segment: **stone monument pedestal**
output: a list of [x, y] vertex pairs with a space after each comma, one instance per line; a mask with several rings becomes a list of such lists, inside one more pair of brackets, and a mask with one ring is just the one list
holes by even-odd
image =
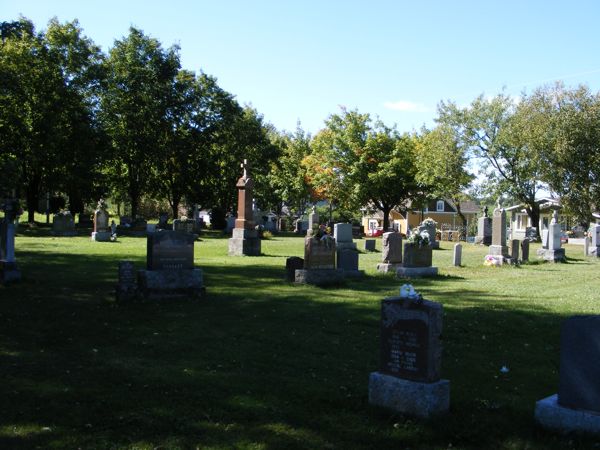
[[377, 264], [377, 271], [385, 273], [396, 273], [399, 268], [402, 267], [402, 263], [381, 263]]
[[91, 238], [93, 241], [102, 242], [110, 242], [112, 233], [109, 231], [95, 231], [97, 232], [92, 232]]
[[427, 267], [408, 267], [400, 266], [396, 271], [396, 276], [399, 278], [411, 278], [432, 277], [438, 275], [438, 268], [433, 266]]
[[505, 264], [515, 264], [516, 262], [509, 255], [508, 246], [504, 245], [491, 245], [487, 248], [489, 248], [489, 253], [490, 254], [486, 255], [486, 259], [490, 256], [500, 264], [500, 265]]
[[319, 286], [337, 285], [343, 283], [345, 279], [345, 274], [343, 270], [337, 269], [299, 269], [295, 271], [295, 282], [299, 284], [307, 284]]
[[392, 410], [399, 413], [426, 419], [447, 413], [449, 409], [450, 397], [450, 380], [441, 379], [433, 383], [420, 382], [399, 378], [378, 372], [371, 372], [369, 379], [369, 404]]
[[234, 228], [232, 232], [232, 238], [229, 239], [229, 250], [228, 254], [231, 256], [260, 256], [261, 252], [261, 242], [256, 230], [243, 229], [239, 228]]
[[553, 262], [563, 262], [566, 260], [565, 249], [563, 248], [559, 248], [557, 249], [538, 249], [537, 252], [538, 257], [539, 257], [546, 261]]
[[558, 402], [558, 395], [555, 394], [536, 402], [534, 417], [537, 423], [545, 428], [551, 429], [565, 433], [574, 432], [583, 432], [596, 434], [600, 434], [600, 416], [598, 413], [579, 409], [573, 409], [561, 406]]
[[146, 300], [157, 299], [186, 297], [187, 298], [200, 298], [205, 295], [205, 290], [203, 282], [203, 273], [201, 269], [196, 268], [184, 270], [141, 270], [137, 272], [138, 284], [138, 289], [141, 297]]
[[12, 282], [19, 281], [21, 278], [21, 274], [20, 270], [18, 270], [16, 262], [12, 262], [4, 261], [0, 260], [0, 284], [8, 284]]

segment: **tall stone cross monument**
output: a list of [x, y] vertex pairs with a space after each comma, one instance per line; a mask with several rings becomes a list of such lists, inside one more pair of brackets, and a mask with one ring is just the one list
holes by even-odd
[[243, 170], [243, 174], [238, 180], [236, 186], [238, 190], [238, 212], [232, 236], [229, 240], [229, 256], [259, 256], [261, 251], [261, 244], [253, 219], [253, 212], [252, 208], [253, 198], [252, 194], [253, 188], [253, 181], [249, 174], [250, 168], [249, 162], [245, 159], [241, 166]]

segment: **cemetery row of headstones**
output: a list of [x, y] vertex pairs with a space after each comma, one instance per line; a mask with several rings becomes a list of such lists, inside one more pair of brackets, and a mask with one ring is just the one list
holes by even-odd
[[413, 278], [431, 276], [436, 276], [438, 273], [438, 268], [432, 266], [432, 250], [435, 244], [429, 238], [429, 236], [435, 236], [435, 224], [433, 230], [426, 227], [415, 232], [415, 235], [422, 236], [424, 230], [428, 236], [426, 240], [422, 238], [407, 242], [403, 244], [401, 232], [388, 232], [383, 234], [382, 239], [382, 262], [377, 265], [377, 270], [381, 272], [393, 272], [399, 277], [408, 277]]
[[320, 228], [318, 215], [314, 207], [309, 217], [309, 227], [305, 238], [304, 259], [295, 257], [288, 258], [286, 262], [287, 277], [289, 281], [294, 281], [300, 284], [327, 285], [338, 284], [347, 278], [361, 278], [365, 273], [359, 270], [359, 255], [356, 245], [352, 239], [352, 225], [348, 223], [335, 223], [333, 237], [326, 233]]

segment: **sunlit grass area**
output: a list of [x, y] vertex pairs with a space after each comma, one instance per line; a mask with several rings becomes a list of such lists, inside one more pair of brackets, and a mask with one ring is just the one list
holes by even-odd
[[114, 299], [118, 260], [129, 259], [141, 268], [145, 265], [146, 238], [123, 237], [114, 243], [92, 242], [88, 236], [52, 237], [46, 229], [22, 230], [17, 239], [17, 260], [24, 277], [20, 283], [0, 288], [0, 354], [4, 382], [0, 386], [0, 448], [192, 448], [227, 449], [321, 448], [500, 449], [529, 449], [599, 448], [600, 438], [555, 435], [536, 428], [533, 419], [534, 402], [558, 391], [559, 327], [564, 318], [574, 314], [600, 314], [598, 293], [600, 261], [583, 257], [582, 247], [566, 245], [567, 264], [528, 263], [517, 267], [483, 267], [486, 248], [463, 243], [463, 266], [452, 267], [452, 243], [443, 242], [433, 255], [440, 277], [411, 281], [426, 298], [444, 304], [443, 377], [451, 380], [451, 408], [448, 416], [427, 423], [372, 408], [367, 401], [368, 374], [378, 368], [380, 299], [397, 293], [403, 281], [374, 271], [381, 257], [379, 238], [376, 252], [360, 254], [360, 266], [368, 276], [335, 289], [293, 285], [283, 280], [286, 256], [303, 256], [303, 238], [280, 235], [262, 242], [263, 257], [228, 257], [227, 238], [217, 233], [204, 235], [195, 245], [195, 264], [204, 270], [207, 295], [204, 300], [117, 304]]

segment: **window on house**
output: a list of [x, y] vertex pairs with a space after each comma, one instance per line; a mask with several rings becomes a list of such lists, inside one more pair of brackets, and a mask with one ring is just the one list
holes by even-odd
[[438, 200], [436, 206], [436, 211], [441, 212], [445, 211], [444, 210], [444, 201], [442, 200]]

